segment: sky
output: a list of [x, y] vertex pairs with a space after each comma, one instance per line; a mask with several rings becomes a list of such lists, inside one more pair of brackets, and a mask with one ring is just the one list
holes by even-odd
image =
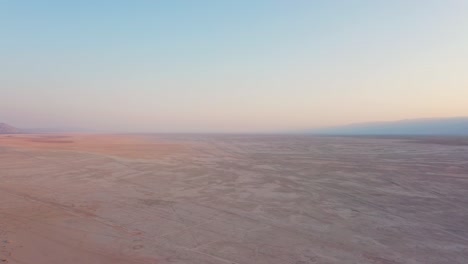
[[72, 1], [0, 0], [0, 121], [19, 127], [36, 128], [76, 128], [117, 132], [269, 132], [292, 131], [359, 122], [396, 120], [410, 118], [468, 116], [468, 0], [347, 0], [335, 1], [291, 0], [186, 1], [178, 0], [157, 1], [89, 0]]

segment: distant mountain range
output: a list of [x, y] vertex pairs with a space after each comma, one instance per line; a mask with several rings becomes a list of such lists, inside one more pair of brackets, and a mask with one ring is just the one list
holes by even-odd
[[77, 132], [75, 133], [84, 132], [95, 132], [97, 131], [86, 129], [69, 127], [59, 128], [22, 128], [20, 129], [5, 123], [0, 123], [0, 134], [38, 134], [59, 133], [72, 133]]
[[360, 123], [326, 128], [309, 131], [311, 134], [334, 135], [447, 135], [468, 136], [468, 117], [457, 117], [455, 118], [439, 118], [417, 119], [411, 119], [389, 122]]
[[[401, 135], [441, 135], [464, 136], [468, 136], [468, 117], [458, 117], [454, 118], [438, 118], [416, 119], [410, 119], [387, 122], [360, 123], [311, 130], [304, 132], [308, 134], [323, 135], [380, 135], [384, 136]], [[96, 131], [74, 128], [50, 129], [19, 129], [5, 123], [0, 123], [0, 134], [38, 133], [55, 133], [78, 132], [96, 132]]]
[[21, 133], [23, 132], [19, 129], [9, 125], [5, 123], [0, 123], [0, 134], [16, 134]]

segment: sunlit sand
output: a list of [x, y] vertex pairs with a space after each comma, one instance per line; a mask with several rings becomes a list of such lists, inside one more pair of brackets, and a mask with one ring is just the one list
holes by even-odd
[[293, 136], [99, 135], [1, 135], [0, 140], [0, 257], [3, 263], [201, 263], [223, 264], [228, 263], [302, 264], [315, 263], [425, 263], [463, 263], [468, 257], [466, 250], [468, 231], [466, 227], [468, 194], [468, 146], [422, 142], [414, 143], [404, 139], [345, 138]]

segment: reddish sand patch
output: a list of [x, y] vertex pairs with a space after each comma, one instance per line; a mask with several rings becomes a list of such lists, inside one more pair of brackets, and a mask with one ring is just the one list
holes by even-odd
[[34, 263], [39, 264], [62, 263], [118, 264], [137, 263], [153, 264], [158, 262], [155, 259], [138, 255], [138, 251], [120, 250], [114, 249], [121, 247], [131, 247], [117, 238], [124, 237], [130, 242], [136, 236], [127, 230], [95, 218], [92, 208], [76, 208], [72, 206], [68, 206], [40, 197], [41, 193], [34, 189], [23, 186], [17, 191], [14, 185], [7, 188], [0, 187], [1, 208], [0, 217], [2, 219], [0, 239], [1, 237], [0, 263]]
[[28, 135], [0, 136], [0, 146], [17, 147], [22, 148], [56, 150], [88, 152], [108, 155], [127, 158], [135, 158], [150, 159], [173, 154], [190, 151], [190, 147], [186, 144], [175, 142], [171, 142], [150, 140], [146, 137], [142, 136], [126, 135], [81, 135], [71, 134], [69, 135]]

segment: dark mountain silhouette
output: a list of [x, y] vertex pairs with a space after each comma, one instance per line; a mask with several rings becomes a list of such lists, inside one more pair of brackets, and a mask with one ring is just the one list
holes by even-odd
[[5, 123], [0, 123], [0, 134], [16, 134], [21, 133], [21, 130], [12, 126], [9, 125]]
[[318, 129], [309, 132], [313, 134], [334, 135], [459, 135], [457, 136], [464, 135], [468, 136], [468, 117], [458, 117], [454, 118], [439, 118], [417, 119], [411, 119], [389, 122], [360, 123], [341, 126]]

